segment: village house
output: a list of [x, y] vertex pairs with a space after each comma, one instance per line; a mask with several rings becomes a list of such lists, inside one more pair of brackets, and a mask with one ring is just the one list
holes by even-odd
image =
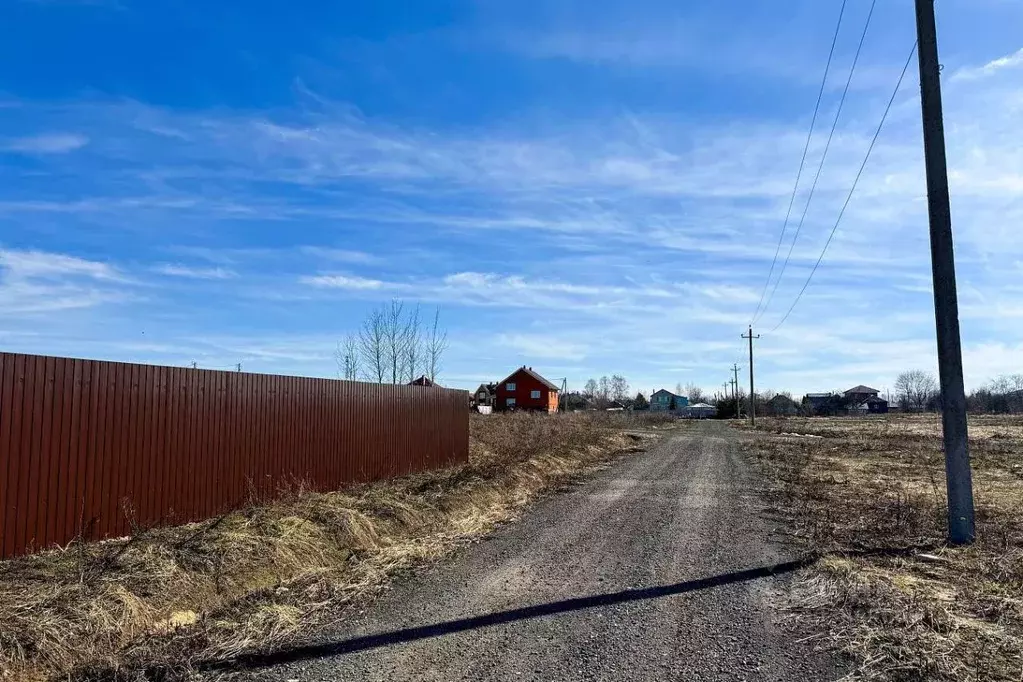
[[524, 366], [518, 369], [497, 385], [495, 411], [521, 410], [540, 411], [551, 413], [558, 411], [559, 388], [529, 367]]
[[484, 383], [479, 386], [473, 394], [474, 405], [477, 407], [491, 407], [495, 406], [497, 383]]
[[689, 401], [687, 397], [677, 395], [664, 389], [661, 389], [651, 394], [649, 410], [654, 411], [667, 411], [678, 410], [689, 405]]

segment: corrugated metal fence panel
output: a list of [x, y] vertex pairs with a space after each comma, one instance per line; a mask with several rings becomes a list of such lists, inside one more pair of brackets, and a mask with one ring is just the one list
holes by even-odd
[[75, 538], [99, 539], [129, 534], [132, 528], [200, 520], [254, 500], [266, 500], [298, 485], [323, 490], [464, 463], [468, 458], [468, 413], [466, 393], [456, 390], [177, 368], [17, 354], [0, 354], [0, 559], [68, 543]]

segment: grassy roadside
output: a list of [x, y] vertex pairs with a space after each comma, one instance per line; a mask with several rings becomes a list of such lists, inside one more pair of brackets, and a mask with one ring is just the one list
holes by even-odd
[[324, 494], [294, 490], [273, 504], [252, 506], [200, 524], [140, 532], [124, 540], [74, 545], [67, 549], [0, 563], [0, 680], [54, 679], [93, 680], [171, 679], [189, 676], [198, 661], [229, 658], [240, 653], [282, 646], [337, 611], [337, 606], [381, 587], [394, 573], [442, 555], [514, 517], [524, 505], [637, 445], [623, 430], [656, 426], [617, 415], [533, 416], [524, 414], [472, 418], [470, 463], [462, 467]]
[[858, 665], [850, 679], [915, 681], [930, 680], [1023, 680], [1023, 419], [988, 417], [971, 418], [971, 441], [977, 514], [977, 542], [967, 549], [944, 546], [946, 515], [940, 422], [935, 415], [880, 419], [809, 419], [763, 420], [756, 435], [744, 445], [770, 481], [773, 511], [785, 517], [795, 539], [824, 558], [804, 574], [788, 607], [798, 616], [815, 624], [825, 645], [847, 652]]

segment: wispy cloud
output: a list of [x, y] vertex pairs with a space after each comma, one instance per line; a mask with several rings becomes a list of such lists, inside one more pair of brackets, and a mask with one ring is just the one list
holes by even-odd
[[127, 294], [121, 285], [128, 281], [119, 271], [108, 264], [61, 254], [36, 251], [2, 250], [0, 254], [0, 310], [9, 315], [42, 314], [65, 310], [91, 308], [104, 303], [124, 300]]
[[957, 71], [953, 76], [953, 80], [973, 80], [993, 76], [998, 72], [1005, 69], [1018, 68], [1023, 66], [1023, 47], [1016, 52], [991, 61], [979, 67], [965, 67]]
[[340, 262], [356, 264], [370, 264], [378, 262], [379, 258], [363, 251], [330, 247], [316, 246], [304, 246], [299, 249], [301, 253], [326, 260]]
[[301, 283], [320, 288], [365, 291], [377, 291], [385, 289], [393, 289], [402, 288], [401, 284], [389, 283], [379, 280], [347, 275], [318, 275], [314, 276], [305, 276], [299, 279]]
[[0, 255], [0, 263], [9, 277], [20, 279], [61, 277], [68, 276], [84, 276], [98, 280], [115, 281], [122, 281], [126, 278], [116, 269], [107, 263], [88, 260], [63, 254], [31, 250], [1, 250]]
[[180, 264], [161, 264], [154, 267], [152, 271], [166, 276], [199, 279], [220, 280], [229, 279], [237, 277], [236, 271], [221, 267], [197, 267]]
[[522, 358], [560, 359], [578, 361], [586, 358], [586, 346], [580, 343], [560, 338], [556, 338], [549, 334], [523, 334], [500, 334], [495, 339], [497, 343], [514, 351]]
[[62, 154], [71, 152], [81, 148], [88, 144], [89, 138], [83, 135], [64, 133], [50, 133], [11, 139], [0, 143], [0, 150], [29, 154]]

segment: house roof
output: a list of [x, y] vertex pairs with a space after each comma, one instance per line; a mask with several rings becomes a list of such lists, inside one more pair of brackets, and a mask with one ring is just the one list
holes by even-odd
[[776, 394], [768, 403], [780, 402], [784, 401], [795, 404], [795, 401], [791, 398], [787, 396], [780, 394]]
[[817, 399], [830, 398], [834, 395], [830, 393], [808, 393], [805, 397], [809, 399]]
[[877, 394], [881, 392], [877, 390], [864, 385], [859, 385], [846, 391], [845, 390], [845, 394], [857, 394], [872, 393]]
[[501, 383], [505, 383], [519, 373], [525, 373], [543, 384], [548, 388], [556, 392], [560, 391], [560, 388], [536, 372], [530, 367], [522, 366], [516, 370], [510, 375], [504, 379]]
[[408, 383], [408, 385], [421, 386], [432, 387], [436, 386], [435, 382], [428, 377], [423, 375], [418, 378]]
[[489, 394], [493, 394], [496, 390], [496, 384], [492, 383], [483, 383], [476, 389], [476, 393], [483, 391]]
[[665, 389], [659, 389], [651, 394], [651, 396], [663, 393], [666, 393], [673, 396], [675, 395], [674, 393]]

